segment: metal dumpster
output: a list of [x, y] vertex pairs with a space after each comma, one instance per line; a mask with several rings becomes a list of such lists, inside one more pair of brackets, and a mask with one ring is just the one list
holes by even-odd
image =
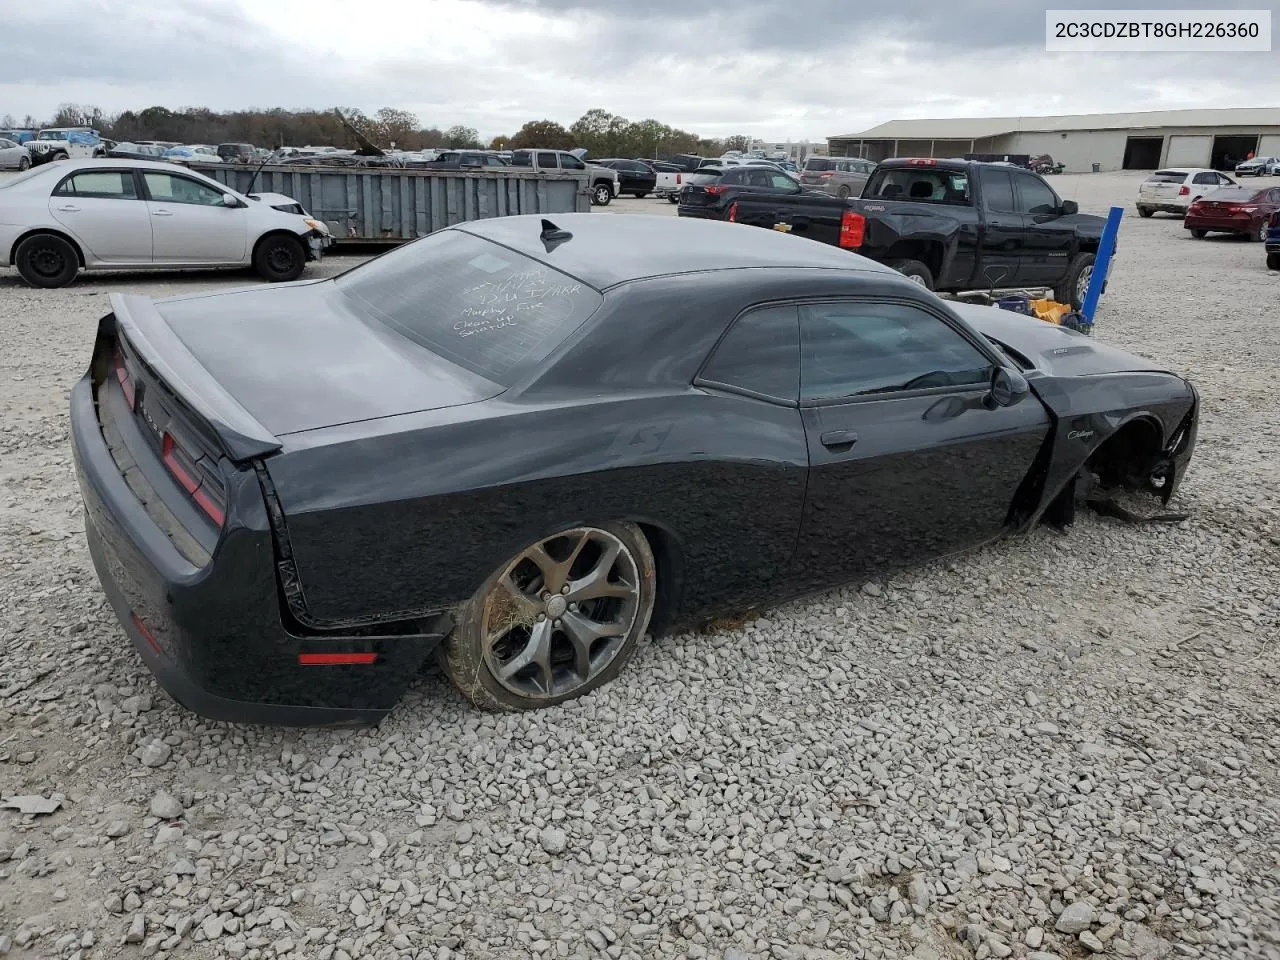
[[359, 168], [277, 164], [263, 166], [190, 163], [190, 167], [240, 192], [246, 192], [252, 179], [254, 192], [277, 192], [297, 200], [312, 216], [327, 223], [336, 243], [403, 243], [460, 222], [507, 215], [587, 212], [590, 208], [588, 174], [547, 174], [514, 168], [471, 172], [404, 168]]

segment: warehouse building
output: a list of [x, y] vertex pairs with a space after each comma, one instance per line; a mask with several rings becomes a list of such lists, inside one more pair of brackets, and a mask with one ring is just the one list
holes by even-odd
[[863, 132], [827, 138], [832, 156], [862, 156], [876, 161], [892, 157], [957, 157], [969, 154], [1050, 156], [1071, 172], [1089, 171], [1096, 163], [1099, 170], [1147, 170], [1171, 166], [1230, 168], [1250, 155], [1280, 156], [1280, 107], [1154, 111], [1150, 112], [1010, 118], [897, 120], [884, 123]]

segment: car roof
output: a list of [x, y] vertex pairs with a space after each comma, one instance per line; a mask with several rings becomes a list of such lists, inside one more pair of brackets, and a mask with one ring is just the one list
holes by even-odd
[[449, 228], [464, 231], [502, 245], [554, 267], [600, 290], [623, 283], [661, 276], [741, 268], [806, 268], [837, 269], [898, 275], [892, 270], [839, 248], [775, 231], [711, 220], [654, 215], [614, 216], [587, 213], [550, 214], [547, 219], [573, 237], [548, 251], [541, 240], [542, 216], [510, 216], [465, 222]]

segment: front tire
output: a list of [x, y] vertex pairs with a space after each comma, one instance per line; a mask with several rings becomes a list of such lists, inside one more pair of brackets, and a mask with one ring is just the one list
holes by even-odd
[[912, 259], [901, 259], [886, 264], [891, 268], [897, 271], [913, 282], [931, 291], [934, 289], [935, 278], [927, 265], [920, 261]]
[[537, 709], [575, 699], [614, 680], [634, 654], [648, 626], [656, 595], [656, 570], [652, 550], [640, 529], [631, 523], [605, 523], [568, 529], [531, 544], [493, 574], [460, 609], [456, 627], [438, 654], [445, 671], [464, 696], [483, 709], [501, 711]]
[[31, 165], [31, 160], [27, 157], [21, 157], [18, 162], [18, 171], [23, 172], [29, 169]]
[[306, 262], [306, 255], [301, 243], [297, 238], [282, 234], [274, 234], [261, 240], [254, 251], [253, 262], [254, 269], [261, 277], [269, 282], [290, 282], [296, 280], [303, 272]]
[[51, 289], [67, 286], [75, 279], [79, 269], [79, 257], [75, 248], [67, 239], [51, 234], [39, 234], [25, 239], [19, 245], [15, 254], [14, 263], [19, 273], [28, 284], [36, 288]]
[[1054, 297], [1057, 302], [1067, 304], [1077, 311], [1081, 309], [1091, 281], [1096, 256], [1091, 253], [1081, 253], [1071, 263], [1063, 279], [1054, 289]]
[[670, 193], [667, 198], [669, 203], [674, 205], [679, 203], [679, 195], [675, 193]]
[[606, 206], [610, 203], [613, 197], [612, 189], [606, 184], [601, 183], [593, 187], [591, 202], [593, 205]]
[[636, 199], [643, 199], [648, 196], [648, 192], [635, 192], [634, 195]]
[[1280, 253], [1268, 253], [1266, 256], [1266, 265], [1269, 270], [1276, 271], [1280, 271]]
[[57, 162], [69, 160], [69, 156], [66, 152], [60, 151], [54, 154], [52, 158], [52, 162]]
[[1267, 238], [1268, 226], [1265, 217], [1260, 223], [1258, 228], [1247, 235], [1247, 239], [1256, 242], [1265, 242]]

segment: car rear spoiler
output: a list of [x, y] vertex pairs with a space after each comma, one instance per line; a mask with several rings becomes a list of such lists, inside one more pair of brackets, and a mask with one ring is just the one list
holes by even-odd
[[197, 360], [170, 326], [149, 296], [111, 293], [110, 302], [118, 329], [139, 356], [192, 411], [204, 420], [216, 436], [228, 457], [237, 462], [263, 457], [279, 451], [282, 443], [245, 409]]

